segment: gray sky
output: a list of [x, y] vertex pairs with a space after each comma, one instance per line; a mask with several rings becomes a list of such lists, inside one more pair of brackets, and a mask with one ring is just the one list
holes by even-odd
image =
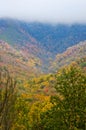
[[21, 20], [34, 21], [44, 22], [57, 23], [72, 23], [76, 22], [81, 23], [86, 23], [86, 0], [0, 0], [0, 17], [5, 17], [16, 18]]

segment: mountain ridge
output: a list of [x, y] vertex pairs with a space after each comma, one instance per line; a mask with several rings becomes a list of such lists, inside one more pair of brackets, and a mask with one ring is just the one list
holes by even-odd
[[61, 68], [62, 67], [72, 63], [72, 62], [76, 61], [76, 62], [85, 57], [86, 57], [86, 41], [82, 42], [81, 42], [71, 47], [67, 48], [68, 49], [64, 52], [60, 54], [57, 54], [55, 60], [51, 63], [50, 68], [50, 70], [54, 70], [54, 72]]

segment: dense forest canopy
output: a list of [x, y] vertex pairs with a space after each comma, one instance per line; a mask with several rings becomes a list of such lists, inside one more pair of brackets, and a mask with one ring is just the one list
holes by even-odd
[[26, 82], [22, 84], [23, 86], [21, 87], [21, 83], [20, 83], [12, 78], [7, 70], [2, 71], [1, 69], [0, 71], [0, 129], [3, 130], [19, 130], [17, 129], [25, 130], [68, 130], [66, 129], [73, 130], [85, 130], [86, 112], [86, 106], [85, 108], [86, 100], [86, 74], [80, 66], [76, 63], [72, 63], [71, 65], [65, 67], [60, 70], [55, 74], [46, 75], [38, 78], [31, 79]]

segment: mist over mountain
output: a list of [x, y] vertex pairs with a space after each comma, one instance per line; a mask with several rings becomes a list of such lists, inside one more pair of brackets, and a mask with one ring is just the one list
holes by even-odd
[[14, 0], [16, 1], [8, 0], [1, 0], [0, 3], [0, 18], [3, 17], [13, 18], [16, 19], [28, 21], [32, 21], [47, 23], [65, 23], [69, 24], [74, 23], [86, 23], [86, 14], [85, 16], [86, 8], [86, 0], [69, 0], [37, 0]]

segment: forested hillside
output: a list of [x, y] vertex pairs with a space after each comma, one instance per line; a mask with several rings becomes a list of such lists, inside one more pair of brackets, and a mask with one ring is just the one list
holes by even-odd
[[55, 71], [54, 72], [61, 68], [62, 67], [67, 65], [74, 61], [77, 61], [85, 57], [86, 57], [86, 41], [82, 42], [81, 42], [76, 45], [73, 46], [68, 48], [65, 52], [58, 54], [56, 56], [55, 60], [51, 63], [50, 67], [51, 71]]
[[[7, 68], [14, 76], [19, 77], [24, 79], [30, 77], [39, 76], [41, 74], [49, 73], [58, 71], [60, 68], [65, 66], [73, 62], [73, 61], [77, 61], [81, 59], [82, 58], [86, 57], [86, 42], [81, 42], [78, 44], [74, 46], [69, 48], [64, 52], [56, 55], [56, 56], [53, 60], [52, 58], [47, 60], [45, 64], [45, 62], [44, 59], [38, 57], [37, 55], [33, 54], [34, 53], [36, 53], [36, 51], [38, 48], [34, 46], [34, 49], [33, 46], [32, 45], [31, 49], [33, 48], [33, 53], [32, 53], [28, 51], [30, 50], [22, 48], [21, 49], [15, 48], [13, 48], [13, 46], [1, 40], [0, 43], [0, 65], [3, 69], [4, 67]], [[42, 53], [40, 48], [39, 50], [40, 54]]]
[[[0, 67], [8, 69], [14, 76], [23, 78], [31, 76], [37, 75], [37, 73], [41, 73], [40, 67], [42, 63], [41, 64], [41, 59], [40, 59], [34, 55], [33, 55], [27, 51], [22, 49], [20, 50], [14, 48], [9, 44], [3, 41], [0, 41]], [[39, 67], [39, 68], [36, 67], [40, 66]]]

